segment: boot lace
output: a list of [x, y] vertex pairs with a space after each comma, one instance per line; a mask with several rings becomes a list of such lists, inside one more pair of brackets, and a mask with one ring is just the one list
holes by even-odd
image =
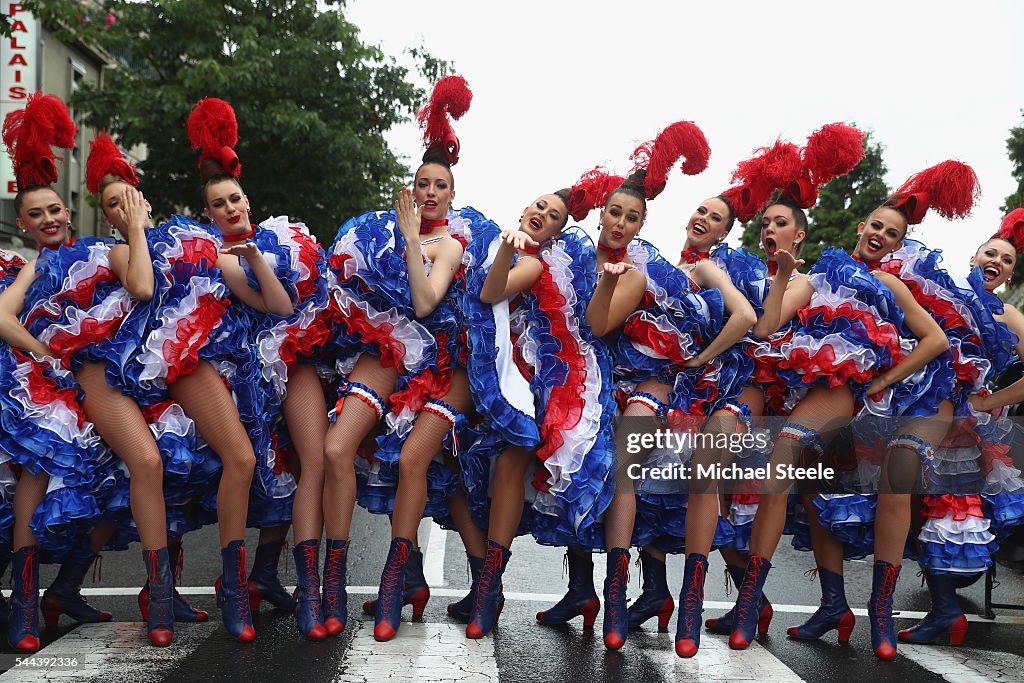
[[478, 613], [482, 611], [485, 603], [485, 596], [491, 591], [490, 587], [493, 583], [496, 575], [501, 567], [501, 554], [499, 549], [494, 547], [489, 547], [486, 552], [484, 565], [481, 572], [478, 584], [476, 599], [474, 605], [474, 611]]
[[336, 613], [341, 590], [341, 568], [347, 546], [343, 548], [329, 548], [327, 552], [327, 562], [325, 570], [324, 583], [324, 591], [327, 602], [328, 611], [332, 614]]
[[704, 587], [707, 565], [702, 562], [696, 564], [693, 577], [687, 589], [684, 599], [684, 608], [685, 628], [688, 634], [694, 632], [694, 619], [699, 616], [698, 610], [701, 610], [704, 598]]
[[891, 603], [899, 574], [899, 568], [891, 565], [883, 570], [882, 582], [874, 604], [876, 628], [882, 637], [887, 637], [888, 626], [891, 619]]
[[[22, 577], [23, 595], [32, 595], [38, 593], [38, 588], [34, 580], [34, 567], [37, 561], [35, 548], [25, 548], [25, 560], [22, 571]], [[22, 609], [23, 630], [28, 633], [33, 633], [33, 621], [36, 614], [36, 609]]]
[[246, 573], [246, 557], [245, 548], [241, 547], [238, 551], [239, 555], [236, 576], [240, 599], [238, 600], [239, 606], [239, 615], [244, 623], [249, 623], [251, 619], [250, 612], [250, 603], [248, 597], [248, 581]]
[[319, 591], [318, 562], [318, 550], [316, 546], [307, 545], [303, 547], [303, 555], [302, 559], [305, 576], [302, 587], [300, 591], [305, 601], [309, 606], [311, 616], [318, 622], [320, 618], [320, 602], [316, 597]]
[[757, 602], [754, 597], [755, 591], [754, 587], [758, 578], [762, 572], [765, 559], [756, 555], [749, 558], [745, 579], [740, 589], [735, 609], [736, 611], [736, 623], [738, 628], [745, 623], [750, 609], [756, 607], [755, 603]]
[[152, 621], [162, 624], [166, 623], [169, 617], [170, 600], [153, 599], [153, 586], [158, 584], [160, 578], [158, 552], [155, 550], [148, 550], [147, 577], [150, 588], [150, 601], [149, 610], [156, 617]]
[[409, 553], [409, 545], [405, 543], [398, 543], [390, 557], [383, 576], [378, 597], [383, 603], [383, 609], [385, 613], [389, 613], [394, 600], [399, 594], [399, 583], [402, 572], [408, 561]]
[[629, 579], [629, 560], [628, 555], [624, 554], [617, 559], [610, 578], [608, 588], [608, 598], [606, 602], [606, 609], [609, 619], [613, 622], [618, 619], [618, 604], [623, 601], [621, 595], [626, 589]]
[[179, 545], [173, 571], [173, 578], [176, 583], [180, 583], [183, 574], [184, 560], [184, 556], [183, 547]]

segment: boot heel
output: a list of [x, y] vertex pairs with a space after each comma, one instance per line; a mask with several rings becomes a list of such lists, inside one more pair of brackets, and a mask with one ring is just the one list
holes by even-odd
[[838, 635], [838, 642], [841, 644], [848, 644], [853, 629], [855, 625], [855, 617], [852, 611], [847, 611], [841, 619], [837, 627]]
[[427, 603], [429, 601], [430, 595], [429, 587], [424, 587], [411, 596], [409, 601], [413, 607], [413, 617], [414, 621], [422, 621], [423, 614]]
[[965, 615], [961, 615], [953, 624], [950, 628], [950, 638], [952, 646], [961, 646], [964, 640], [968, 629], [968, 623]]
[[254, 615], [259, 613], [260, 606], [263, 600], [262, 594], [259, 588], [255, 584], [250, 581], [248, 585], [248, 597], [250, 605], [250, 613]]
[[668, 632], [668, 625], [674, 610], [674, 600], [669, 596], [658, 611], [658, 631], [663, 633]]
[[583, 624], [585, 628], [592, 628], [595, 622], [600, 609], [600, 602], [598, 598], [594, 598], [585, 604], [580, 610], [580, 612], [583, 617]]
[[770, 602], [764, 606], [759, 616], [757, 631], [759, 635], [765, 635], [768, 633], [770, 624], [773, 618], [774, 612]]
[[60, 615], [63, 613], [59, 607], [45, 606], [41, 606], [41, 610], [44, 618], [44, 623], [47, 628], [54, 628], [58, 626]]

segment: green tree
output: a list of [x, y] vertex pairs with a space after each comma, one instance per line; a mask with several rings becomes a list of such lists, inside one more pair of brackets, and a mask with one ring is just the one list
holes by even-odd
[[[818, 202], [808, 210], [809, 231], [799, 256], [807, 262], [805, 268], [812, 266], [824, 248], [831, 246], [851, 250], [857, 240], [855, 226], [885, 201], [889, 193], [883, 177], [887, 171], [883, 159], [883, 145], [872, 141], [872, 135], [869, 131], [864, 137], [865, 156], [850, 173], [835, 179], [820, 189]], [[742, 237], [743, 247], [757, 251], [760, 247], [761, 214], [745, 224]]]
[[[143, 192], [160, 215], [180, 210], [197, 216], [203, 209], [197, 170], [198, 156], [190, 148], [184, 125], [193, 103], [210, 95], [229, 101], [238, 115], [240, 140], [236, 150], [243, 166], [242, 184], [250, 200], [254, 221], [278, 213], [306, 222], [325, 244], [330, 242], [341, 222], [349, 216], [388, 205], [410, 171], [385, 142], [384, 133], [407, 118], [424, 99], [424, 91], [411, 82], [415, 75], [377, 47], [362, 42], [358, 28], [344, 19], [344, 2], [334, 2], [323, 8], [314, 0], [167, 0], [143, 3], [121, 0], [84, 4], [55, 0], [28, 0], [29, 8], [66, 38], [88, 40], [114, 55], [119, 64], [105, 73], [102, 89], [85, 88], [74, 95], [71, 103], [91, 126], [108, 129], [126, 149], [145, 144], [146, 157], [139, 165]], [[416, 69], [424, 79], [436, 79], [449, 66], [418, 48], [408, 51]]]
[[[1013, 166], [1013, 176], [1017, 183], [1017, 189], [1014, 193], [1006, 197], [1005, 204], [1001, 208], [1004, 213], [1008, 213], [1014, 209], [1024, 206], [1024, 123], [1011, 129], [1006, 143], [1008, 156]], [[1024, 109], [1020, 112], [1024, 116]]]

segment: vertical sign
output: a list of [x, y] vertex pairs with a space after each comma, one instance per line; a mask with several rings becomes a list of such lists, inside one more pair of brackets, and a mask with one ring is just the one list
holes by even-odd
[[[25, 107], [26, 99], [39, 88], [39, 51], [40, 29], [38, 20], [19, 3], [12, 0], [0, 0], [2, 11], [10, 17], [12, 32], [10, 38], [0, 38], [0, 117], [0, 121], [11, 111]], [[4, 147], [0, 165], [0, 199], [13, 199], [16, 193], [14, 173]]]

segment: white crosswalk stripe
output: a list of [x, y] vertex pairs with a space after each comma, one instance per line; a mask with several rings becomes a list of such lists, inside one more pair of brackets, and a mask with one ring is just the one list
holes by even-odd
[[941, 676], [952, 683], [996, 683], [1014, 681], [1024, 681], [1024, 657], [1013, 653], [988, 651], [972, 648], [952, 648], [943, 646], [913, 645], [901, 643], [897, 646], [899, 655], [909, 658], [924, 668]]
[[364, 621], [355, 635], [346, 656], [345, 672], [334, 679], [338, 683], [365, 683], [383, 680], [394, 681], [481, 682], [499, 682], [493, 639], [470, 640], [465, 637], [465, 626], [452, 623], [403, 623], [395, 638], [384, 645], [373, 639], [373, 621]]
[[35, 660], [45, 660], [51, 658], [79, 658], [80, 666], [75, 669], [10, 669], [0, 677], [0, 683], [37, 683], [42, 680], [69, 681], [91, 680], [101, 674], [108, 680], [139, 680], [139, 671], [146, 671], [147, 680], [159, 680], [161, 674], [176, 666], [202, 644], [220, 625], [215, 622], [192, 624], [176, 624], [174, 642], [167, 648], [149, 647], [144, 622], [107, 622], [92, 624], [83, 624], [36, 653]]
[[694, 658], [684, 659], [677, 656], [674, 649], [674, 639], [654, 636], [638, 638], [636, 633], [629, 638], [640, 641], [632, 645], [641, 647], [648, 657], [656, 662], [665, 680], [680, 681], [775, 681], [782, 683], [797, 683], [803, 680], [784, 663], [756, 642], [752, 643], [748, 649], [741, 651], [730, 650], [727, 638], [712, 636], [702, 637], [698, 654]]

